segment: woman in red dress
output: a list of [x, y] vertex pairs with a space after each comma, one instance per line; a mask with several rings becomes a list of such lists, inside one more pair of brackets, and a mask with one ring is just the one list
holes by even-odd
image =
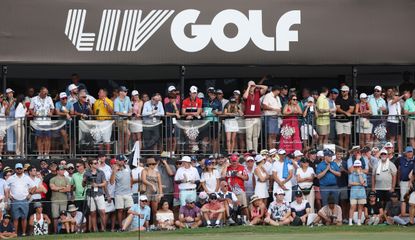
[[299, 106], [297, 96], [294, 94], [290, 96], [289, 101], [283, 108], [283, 121], [281, 126], [280, 141], [280, 148], [285, 150], [288, 154], [293, 152], [296, 150], [302, 150], [302, 143], [300, 137], [299, 120], [298, 118], [302, 113], [301, 107]]

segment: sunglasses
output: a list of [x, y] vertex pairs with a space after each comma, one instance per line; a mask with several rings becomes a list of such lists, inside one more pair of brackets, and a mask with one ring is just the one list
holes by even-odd
[[388, 155], [386, 153], [382, 153], [379, 155]]
[[144, 202], [145, 203], [149, 201], [145, 200], [141, 200], [141, 202]]
[[76, 165], [76, 169], [77, 168], [81, 167], [81, 165]]
[[70, 167], [71, 168], [67, 168], [67, 170], [74, 170], [74, 168]]
[[376, 92], [380, 92], [382, 91], [376, 90], [374, 91]]
[[147, 164], [149, 166], [153, 166], [157, 164], [155, 163], [151, 163]]
[[22, 168], [16, 168], [16, 170], [22, 170]]
[[292, 99], [292, 101], [297, 101], [299, 99]]
[[97, 165], [99, 163], [97, 162], [92, 162], [92, 165]]

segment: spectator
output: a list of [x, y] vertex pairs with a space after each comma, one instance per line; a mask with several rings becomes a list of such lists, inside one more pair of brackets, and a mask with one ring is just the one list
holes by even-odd
[[70, 217], [75, 220], [74, 223], [75, 232], [80, 233], [82, 233], [86, 231], [86, 219], [84, 213], [80, 211], [78, 211], [78, 208], [74, 205], [72, 204], [68, 206], [68, 210], [67, 211]]
[[56, 235], [58, 232], [58, 221], [60, 217], [60, 212], [62, 211], [66, 211], [67, 203], [68, 199], [67, 198], [67, 192], [71, 191], [70, 183], [68, 179], [64, 176], [65, 171], [65, 167], [62, 165], [60, 165], [57, 172], [57, 176], [53, 177], [50, 181], [50, 188], [52, 192], [51, 200], [52, 202], [52, 217], [54, 220], [54, 231]]
[[143, 117], [143, 123], [148, 126], [143, 131], [144, 144], [144, 148], [148, 149], [157, 150], [159, 145], [160, 137], [160, 128], [158, 124], [157, 124], [160, 120], [165, 114], [160, 94], [157, 93], [152, 96], [151, 100], [144, 103], [142, 115]]
[[70, 215], [68, 216], [66, 211], [65, 210], [61, 210], [59, 214], [58, 223], [60, 226], [59, 234], [67, 234], [74, 233], [75, 231], [75, 219], [73, 219]]
[[[7, 188], [8, 188], [7, 183], [3, 176], [3, 177], [0, 178], [0, 220], [2, 220], [2, 218], [6, 205], [9, 201], [9, 197]], [[4, 173], [1, 174], [4, 175], [6, 174]]]
[[218, 201], [217, 198], [216, 194], [213, 193], [209, 195], [209, 202], [202, 207], [201, 212], [206, 225], [208, 228], [213, 227], [221, 227], [221, 220], [223, 219], [225, 211], [223, 204]]
[[68, 100], [67, 96], [65, 92], [60, 92], [59, 97], [60, 101], [56, 102], [55, 107], [55, 111], [57, 115], [61, 116], [62, 119], [66, 120], [66, 122], [65, 126], [60, 129], [60, 132], [63, 139], [63, 149], [65, 152], [69, 152], [69, 142], [68, 131], [70, 128], [70, 126], [72, 118], [70, 114], [73, 110], [73, 103], [68, 101]]
[[320, 189], [322, 201], [323, 206], [327, 205], [327, 200], [329, 195], [333, 195], [336, 202], [338, 202], [339, 192], [337, 184], [337, 178], [341, 176], [340, 169], [336, 163], [332, 162], [332, 158], [334, 154], [330, 149], [324, 149], [323, 153], [324, 155], [324, 161], [318, 164], [316, 172], [320, 185]]
[[376, 191], [377, 196], [380, 200], [383, 207], [386, 202], [390, 200], [390, 193], [394, 192], [396, 184], [396, 176], [397, 170], [395, 165], [388, 159], [386, 150], [382, 149], [380, 152], [380, 160], [376, 167], [374, 167], [372, 177], [372, 191]]
[[174, 126], [181, 117], [180, 114], [180, 102], [178, 103], [176, 102], [177, 98], [175, 94], [170, 92], [168, 97], [169, 101], [164, 105], [165, 111], [165, 113], [167, 117], [166, 127], [166, 131], [167, 151], [171, 153], [173, 156], [176, 150], [176, 137], [181, 136], [178, 134], [179, 130], [179, 129]]
[[289, 99], [288, 92], [289, 87], [286, 85], [284, 85], [281, 87], [280, 98], [282, 106], [283, 107], [287, 104]]
[[119, 95], [114, 101], [114, 113], [120, 118], [117, 122], [120, 136], [122, 136], [120, 140], [119, 138], [119, 143], [120, 149], [125, 153], [129, 152], [128, 151], [128, 145], [130, 136], [130, 132], [128, 129], [128, 125], [126, 120], [126, 117], [130, 117], [132, 114], [132, 105], [130, 99], [127, 95], [128, 90], [125, 86], [121, 86], [119, 89]]
[[327, 200], [328, 205], [324, 206], [323, 208], [319, 210], [317, 215], [313, 223], [318, 224], [321, 220], [326, 226], [332, 225], [341, 226], [342, 224], [342, 209], [336, 202], [334, 197], [333, 196], [329, 196]]
[[413, 218], [414, 217], [410, 218], [410, 204], [408, 203], [410, 194], [408, 192], [404, 197], [404, 201], [401, 201], [401, 211], [399, 215], [400, 216], [395, 216], [393, 219], [396, 224], [401, 225], [408, 226], [406, 225], [411, 225], [410, 223], [410, 219], [415, 219]]
[[[133, 201], [131, 189], [131, 173], [130, 169], [126, 167], [125, 162], [128, 159], [123, 155], [119, 155], [116, 157], [117, 163], [112, 166], [112, 172], [110, 180], [110, 183], [115, 185], [114, 191], [115, 203], [115, 208], [117, 211], [117, 216], [118, 222], [121, 226], [122, 221], [124, 218], [125, 212], [133, 206]], [[148, 208], [147, 204], [148, 200], [146, 196], [145, 204]], [[137, 205], [134, 209], [138, 208]]]
[[222, 109], [225, 109], [225, 107], [229, 102], [229, 100], [224, 98], [224, 94], [222, 89], [216, 89], [216, 91], [215, 91], [217, 99], [221, 102], [222, 106]]
[[144, 102], [140, 99], [139, 94], [137, 90], [133, 90], [131, 94], [132, 108], [132, 116], [133, 121], [130, 121], [129, 128], [132, 135], [132, 137], [133, 141], [138, 142], [141, 150], [142, 146], [142, 137], [143, 127], [141, 117]]
[[[181, 101], [180, 96], [180, 91], [174, 86], [172, 85], [168, 87], [168, 91], [167, 96], [172, 95], [170, 94], [174, 94], [176, 98], [176, 101], [175, 101], [177, 105], [180, 105]], [[171, 101], [170, 100], [169, 97], [165, 97], [163, 103], [166, 104]]]
[[5, 239], [16, 238], [17, 236], [16, 229], [10, 221], [11, 220], [11, 216], [9, 214], [5, 214], [5, 215], [0, 225], [0, 238]]
[[380, 202], [377, 201], [377, 196], [376, 192], [372, 191], [370, 192], [369, 193], [369, 200], [367, 204], [365, 206], [365, 214], [364, 214], [366, 221], [365, 219], [365, 224], [370, 225], [377, 225], [382, 222], [383, 217], [384, 213], [383, 208]]
[[156, 214], [157, 228], [161, 230], [175, 230], [175, 225], [174, 216], [173, 212], [169, 209], [169, 202], [164, 199], [160, 201], [160, 207], [158, 210]]
[[358, 120], [359, 142], [361, 147], [368, 145], [370, 142], [372, 131], [373, 126], [369, 119], [372, 114], [371, 106], [370, 105], [367, 101], [368, 97], [366, 93], [361, 93], [359, 99], [360, 97], [360, 102], [356, 104], [355, 110], [355, 114], [359, 117]]
[[49, 166], [48, 172], [49, 171], [51, 172], [47, 173], [43, 179], [44, 184], [45, 183], [48, 190], [48, 191], [45, 196], [44, 201], [44, 206], [45, 212], [48, 216], [52, 216], [51, 201], [52, 192], [50, 186], [50, 181], [53, 177], [57, 176], [57, 163], [54, 161], [52, 161]]
[[212, 160], [208, 159], [206, 159], [204, 165], [205, 163], [205, 168], [202, 174], [201, 175], [201, 181], [200, 179], [202, 190], [208, 194], [217, 192], [219, 190], [219, 186], [220, 174], [214, 167]]
[[306, 99], [306, 103], [305, 101], [303, 107], [304, 108], [302, 116], [303, 117], [302, 121], [301, 130], [301, 140], [303, 141], [303, 145], [304, 147], [308, 147], [310, 142], [308, 137], [311, 137], [311, 145], [315, 145], [318, 138], [318, 135], [316, 131], [313, 127], [315, 123], [316, 111], [314, 102], [314, 98], [310, 96]]
[[162, 186], [163, 198], [164, 198], [168, 201], [170, 206], [173, 206], [174, 181], [174, 177], [176, 173], [176, 168], [174, 165], [170, 164], [171, 160], [170, 156], [162, 153], [160, 156], [160, 159], [157, 159], [158, 163], [157, 166], [157, 170], [159, 173], [161, 178]]
[[93, 115], [92, 105], [91, 105], [89, 101], [87, 101], [87, 95], [85, 90], [83, 90], [79, 92], [79, 100], [73, 104], [73, 109], [72, 107], [71, 115], [77, 116], [81, 119], [85, 120], [87, 119], [89, 115]]
[[7, 192], [6, 196], [10, 196], [11, 212], [13, 216], [13, 221], [14, 229], [18, 232], [19, 219], [21, 219], [22, 232], [22, 236], [26, 236], [27, 218], [28, 217], [29, 205], [28, 201], [31, 197], [36, 188], [33, 182], [27, 175], [23, 174], [23, 166], [20, 162], [15, 165], [15, 174], [7, 179]]
[[134, 204], [128, 211], [128, 215], [124, 222], [123, 226], [121, 231], [126, 231], [127, 229], [131, 229], [131, 231], [145, 231], [149, 226], [149, 222], [151, 214], [151, 210], [150, 209], [147, 205], [148, 200], [146, 196], [145, 195], [141, 195], [139, 201], [140, 199], [140, 204]]
[[360, 160], [356, 160], [353, 164], [353, 169], [349, 176], [350, 198], [350, 206], [351, 204], [349, 215], [349, 225], [353, 225], [352, 218], [354, 214], [356, 209], [356, 204], [358, 209], [357, 221], [357, 225], [360, 226], [361, 224], [362, 214], [364, 206], [366, 203], [366, 194], [365, 187], [367, 186], [366, 175], [362, 170], [362, 163]]
[[303, 199], [303, 195], [301, 191], [296, 191], [295, 194], [295, 201], [293, 201], [290, 205], [292, 217], [293, 218], [292, 225], [296, 226], [305, 225], [309, 225], [313, 222], [316, 217], [316, 214], [312, 213], [310, 213], [310, 207], [309, 202]]
[[[350, 174], [354, 169], [354, 165], [353, 165], [355, 161], [360, 160], [362, 165], [362, 172], [366, 174], [368, 174], [369, 170], [369, 165], [368, 160], [363, 157], [362, 154], [361, 150], [359, 146], [354, 146], [350, 151], [350, 156], [347, 161], [347, 169], [349, 172]], [[365, 150], [366, 151], [367, 151], [366, 147]]]
[[224, 219], [227, 219], [229, 225], [231, 225], [235, 224], [235, 222], [232, 217], [234, 215], [231, 213], [237, 212], [239, 207], [240, 207], [240, 203], [237, 197], [234, 192], [230, 191], [229, 190], [229, 186], [227, 182], [223, 181], [220, 184], [220, 190], [215, 194], [218, 196], [218, 200], [224, 204], [225, 212]]
[[265, 205], [267, 205], [267, 200], [269, 196], [268, 189], [270, 176], [268, 174], [264, 166], [266, 160], [263, 156], [259, 155], [258, 154], [255, 158], [256, 163], [256, 167], [254, 171], [255, 181], [255, 191], [254, 196], [262, 200]]
[[287, 158], [286, 159], [286, 154], [285, 150], [279, 148], [278, 153], [279, 157], [278, 160], [273, 163], [272, 170], [274, 184], [273, 187], [273, 191], [274, 197], [276, 192], [280, 189], [284, 190], [285, 194], [285, 202], [290, 203], [292, 199], [292, 184], [291, 179], [293, 176], [293, 165], [291, 161]]
[[219, 143], [218, 139], [219, 131], [219, 120], [218, 116], [222, 114], [223, 110], [221, 101], [219, 101], [216, 97], [215, 91], [213, 87], [208, 89], [208, 98], [205, 99], [203, 103], [203, 111], [202, 115], [208, 120], [210, 121], [210, 133], [208, 136], [204, 136], [202, 144], [203, 146], [203, 152], [206, 152], [208, 146], [211, 142], [213, 152], [219, 152]]
[[[335, 121], [337, 109], [336, 104], [335, 102], [339, 95], [339, 90], [336, 88], [332, 88], [329, 93], [328, 99], [330, 112], [330, 123], [332, 123]], [[336, 131], [335, 124], [330, 124], [330, 133], [328, 137], [331, 141], [334, 141], [336, 138]], [[317, 95], [317, 99], [318, 97], [320, 95]]]
[[303, 193], [304, 199], [308, 201], [310, 205], [310, 212], [313, 213], [315, 212], [314, 204], [315, 200], [315, 194], [313, 185], [313, 181], [315, 177], [315, 173], [313, 168], [309, 166], [309, 162], [306, 158], [302, 158], [300, 161], [300, 167], [298, 170], [297, 168], [296, 177], [298, 183], [299, 189]]
[[398, 195], [396, 192], [392, 192], [391, 195], [390, 201], [387, 202], [385, 207], [384, 216], [385, 219], [387, 224], [392, 225], [395, 223], [395, 217], [399, 217], [400, 213], [401, 215], [402, 202], [399, 201]]
[[405, 102], [404, 107], [404, 111], [405, 115], [409, 115], [407, 121], [406, 135], [409, 139], [411, 147], [415, 147], [415, 90], [413, 90], [412, 93], [412, 97], [407, 99]]
[[[106, 178], [107, 184], [106, 189], [107, 187], [106, 196], [107, 201], [106, 208], [106, 218], [111, 220], [111, 232], [115, 232], [116, 214], [114, 195], [115, 189], [115, 184], [111, 184], [110, 181], [112, 173], [112, 166], [116, 165], [118, 161], [114, 158], [110, 160], [110, 163], [111, 167], [105, 163], [106, 158], [105, 155], [100, 155], [102, 156], [98, 156], [99, 165], [98, 168], [102, 171], [104, 172]], [[135, 203], [138, 203], [138, 183], [137, 185], [136, 191], [137, 193], [137, 202], [132, 201]], [[132, 170], [132, 179], [135, 177], [134, 173]], [[133, 184], [132, 189], [134, 189], [134, 181], [131, 183]], [[139, 178], [139, 176], [136, 177]]]
[[345, 85], [341, 87], [341, 91], [342, 95], [336, 98], [336, 104], [337, 111], [336, 118], [336, 131], [339, 141], [339, 145], [344, 149], [348, 149], [350, 146], [350, 141], [352, 126], [352, 119], [351, 117], [354, 112], [355, 108], [355, 103], [353, 99], [349, 94], [349, 87]]
[[285, 195], [285, 191], [281, 189], [280, 189], [274, 194], [275, 198], [276, 199], [272, 202], [271, 202], [268, 208], [268, 211], [264, 220], [265, 223], [273, 226], [288, 225], [292, 222], [291, 211], [291, 209], [287, 202], [284, 201]]
[[298, 104], [298, 99], [296, 95], [292, 94], [289, 98], [289, 102], [284, 106], [283, 110], [283, 114], [284, 118], [281, 125], [281, 130], [280, 145], [279, 143], [280, 148], [285, 150], [289, 153], [293, 153], [296, 150], [301, 150], [302, 146], [300, 136], [300, 130], [298, 117], [302, 115], [302, 111], [300, 106]]
[[38, 202], [37, 201], [34, 205], [35, 210], [34, 214], [30, 216], [29, 220], [29, 224], [32, 230], [31, 230], [33, 235], [36, 236], [44, 235], [48, 235], [49, 230], [48, 229], [49, 225], [51, 224], [51, 220], [50, 219], [47, 215], [43, 213], [43, 208], [42, 203]]
[[74, 84], [70, 84], [68, 87], [68, 91], [70, 92], [64, 93], [68, 95], [68, 102], [72, 104], [76, 103], [79, 100], [78, 95], [78, 90], [79, 90], [77, 86]]
[[101, 231], [105, 232], [106, 226], [105, 204], [105, 200], [104, 195], [107, 183], [104, 172], [98, 169], [98, 160], [90, 160], [89, 163], [90, 168], [84, 173], [83, 178], [83, 185], [87, 190], [86, 192], [87, 198], [86, 200], [88, 205], [89, 211], [90, 232], [97, 232], [97, 225], [96, 212], [98, 211], [100, 218], [101, 227]]
[[229, 154], [233, 153], [236, 149], [237, 144], [236, 139], [237, 134], [240, 129], [239, 130], [238, 118], [239, 116], [243, 116], [243, 113], [237, 103], [236, 98], [232, 97], [231, 97], [228, 104], [224, 106], [223, 113], [226, 118], [224, 122], [225, 126], [226, 141], [226, 145], [228, 153]]
[[190, 93], [189, 97], [183, 100], [182, 107], [182, 115], [184, 115], [187, 120], [197, 119], [201, 119], [200, 118], [202, 111], [203, 104], [201, 99], [197, 97], [197, 92], [198, 90], [196, 86], [192, 86], [191, 88], [190, 86]]
[[83, 210], [84, 209], [85, 195], [85, 190], [83, 184], [84, 175], [85, 171], [85, 162], [81, 161], [77, 162], [76, 163], [76, 168], [77, 172], [73, 174], [72, 178], [71, 178], [70, 182], [74, 197], [73, 200], [75, 206]]
[[328, 88], [327, 87], [323, 87], [319, 97], [318, 98], [316, 103], [317, 117], [316, 121], [317, 127], [317, 132], [319, 136], [318, 144], [321, 145], [328, 143], [328, 137], [330, 133], [330, 111], [329, 102], [327, 96], [328, 92]]
[[[47, 123], [46, 121], [50, 120], [49, 116], [53, 115], [52, 114], [54, 109], [54, 105], [52, 99], [48, 95], [48, 89], [44, 87], [41, 87], [40, 91], [38, 96], [33, 97], [29, 108], [32, 112], [32, 114], [35, 118], [38, 124]], [[51, 130], [39, 130], [39, 129], [35, 131], [38, 154], [38, 159], [49, 159], [49, 154], [51, 146]]]
[[191, 160], [189, 156], [183, 156], [181, 160], [180, 160], [182, 163], [182, 167], [178, 168], [174, 179], [177, 184], [179, 184], [179, 193], [180, 205], [183, 206], [185, 205], [185, 200], [188, 199], [193, 199], [193, 201], [196, 201], [196, 187], [200, 180], [200, 177], [197, 171], [197, 169], [192, 166], [191, 165]]
[[372, 111], [372, 116], [371, 121], [373, 126], [372, 135], [372, 139], [370, 139], [374, 142], [380, 138], [382, 138], [387, 137], [382, 134], [387, 132], [383, 131], [387, 129], [383, 126], [383, 120], [381, 116], [387, 111], [387, 106], [385, 100], [381, 97], [382, 87], [380, 86], [375, 86], [373, 95], [368, 96], [368, 102]]
[[247, 150], [253, 149], [258, 152], [258, 139], [261, 132], [261, 117], [260, 119], [261, 114], [260, 97], [266, 93], [268, 87], [263, 85], [256, 85], [254, 81], [249, 81], [246, 89], [243, 95], [243, 99], [245, 100], [244, 112], [245, 118], [246, 116], [245, 123], [246, 127], [247, 125], [246, 132], [246, 144]]
[[[73, 89], [74, 89], [73, 87], [75, 87], [81, 89], [87, 89], [85, 84], [80, 82], [80, 77], [77, 73], [73, 73], [71, 77], [71, 84], [67, 86], [66, 93], [68, 96]], [[71, 87], [72, 84], [72, 88]]]
[[348, 211], [345, 210], [350, 208], [349, 190], [348, 185], [349, 172], [347, 166], [347, 160], [343, 159], [343, 155], [341, 151], [337, 151], [333, 157], [333, 162], [335, 162], [339, 168], [339, 172], [341, 173], [340, 177], [337, 178], [337, 185], [339, 189], [339, 204], [344, 211], [342, 212], [343, 214], [343, 219], [348, 219]]
[[0, 160], [3, 153], [4, 143], [4, 138], [6, 137], [7, 131], [6, 115], [5, 114], [7, 106], [7, 101], [5, 101], [3, 94], [0, 93]]
[[[413, 190], [409, 192], [408, 195], [409, 193], [408, 205], [410, 206], [409, 209], [409, 225], [415, 225], [414, 220], [415, 222], [415, 192], [414, 190], [415, 174], [412, 174], [412, 175], [409, 186]], [[411, 172], [414, 173], [414, 171]]]
[[27, 170], [28, 170], [28, 175], [31, 180], [32, 182], [33, 180], [33, 184], [35, 187], [35, 189], [31, 197], [29, 207], [29, 213], [30, 215], [34, 213], [35, 208], [34, 205], [35, 203], [41, 201], [41, 193], [43, 193], [43, 194], [47, 192], [47, 190], [43, 185], [42, 178], [41, 180], [38, 176], [37, 178], [37, 171], [36, 167], [32, 166], [29, 166]]
[[[5, 113], [7, 117], [7, 122], [10, 123], [14, 122], [15, 118], [16, 106], [16, 100], [14, 97], [14, 92], [11, 88], [7, 88], [5, 94], [6, 92], [6, 97], [5, 101], [7, 102]], [[15, 152], [15, 143], [16, 145], [15, 134], [16, 128], [14, 127], [11, 127], [7, 128], [7, 143], [6, 148], [9, 153], [11, 153]], [[13, 157], [8, 157], [11, 158]]]
[[[400, 197], [401, 195], [400, 201], [404, 201], [404, 196], [409, 192], [410, 178], [411, 172], [414, 168], [415, 164], [415, 160], [414, 156], [413, 149], [410, 145], [405, 148], [404, 156], [398, 158], [397, 162], [398, 174], [400, 182], [399, 184], [400, 190]], [[413, 171], [412, 174], [414, 174]]]
[[[181, 229], [186, 228], [192, 228], [192, 229], [200, 227], [202, 224], [202, 220], [201, 215], [200, 208], [196, 206], [194, 200], [189, 198], [190, 199], [186, 199], [186, 203], [185, 205], [180, 207], [179, 215], [178, 219], [175, 223], [176, 226]], [[208, 199], [208, 197], [206, 194], [206, 199]], [[204, 204], [208, 204], [207, 202]]]
[[251, 198], [250, 205], [251, 203], [250, 216], [250, 220], [249, 225], [261, 225], [264, 223], [264, 219], [267, 212], [267, 210], [266, 206], [262, 200], [262, 199], [255, 195], [254, 194]]
[[[111, 120], [112, 118], [113, 113], [114, 109], [114, 104], [112, 100], [111, 100], [107, 97], [108, 93], [109, 92], [105, 89], [103, 88], [99, 90], [98, 94], [98, 98], [93, 105], [93, 114], [97, 115], [97, 120]], [[111, 138], [112, 128], [106, 128], [104, 132], [104, 128], [102, 131], [102, 141], [105, 146], [106, 152], [109, 153], [110, 151], [110, 144]], [[99, 150], [102, 151], [103, 147], [102, 143], [99, 146]]]
[[[245, 162], [245, 166], [248, 177], [248, 179], [245, 183], [245, 188], [247, 199], [250, 199], [255, 192], [256, 184], [257, 184], [255, 178], [254, 172], [256, 168], [256, 167], [254, 164], [255, 162], [253, 157], [249, 155], [250, 156], [246, 156], [244, 155]], [[268, 193], [269, 187], [269, 180], [266, 184], [267, 191]], [[265, 163], [267, 163], [267, 160], [265, 160]], [[269, 175], [268, 172], [267, 175]]]
[[403, 119], [401, 118], [402, 112], [401, 100], [404, 98], [404, 94], [400, 96], [398, 91], [396, 90], [391, 93], [393, 94], [392, 98], [387, 100], [388, 111], [387, 128], [388, 130], [389, 140], [394, 146], [397, 142], [398, 150], [400, 153], [403, 151], [402, 138], [402, 126], [398, 124]]
[[269, 150], [276, 147], [277, 136], [279, 133], [279, 123], [280, 119], [279, 114], [280, 116], [282, 112], [282, 108], [281, 101], [279, 97], [281, 87], [277, 85], [274, 85], [271, 91], [264, 96], [262, 103], [262, 107], [264, 111], [265, 119], [265, 124], [267, 131], [268, 137], [267, 135], [267, 139]]
[[20, 93], [17, 97], [16, 102], [16, 106], [15, 115], [14, 115], [17, 121], [17, 123], [15, 127], [16, 141], [16, 156], [19, 158], [24, 158], [25, 156], [25, 145], [26, 141], [25, 126], [25, 120], [28, 113], [27, 109], [28, 109], [24, 103], [24, 95]]
[[154, 218], [157, 212], [158, 206], [160, 200], [163, 196], [162, 183], [160, 174], [156, 169], [156, 167], [157, 163], [153, 157], [149, 157], [146, 161], [147, 166], [148, 167], [143, 170], [141, 174], [141, 178], [143, 185], [143, 189], [145, 189], [145, 194], [147, 197], [150, 205], [149, 205], [152, 210], [152, 215]]

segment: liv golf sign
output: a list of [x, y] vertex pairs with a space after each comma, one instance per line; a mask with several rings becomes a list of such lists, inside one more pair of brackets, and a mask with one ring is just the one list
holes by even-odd
[[[301, 24], [301, 10], [288, 11], [277, 19], [270, 19], [276, 22], [274, 36], [266, 36], [263, 32], [262, 19], [262, 10], [248, 10], [248, 16], [236, 9], [227, 9], [217, 13], [213, 18], [210, 24], [198, 24], [197, 21], [201, 12], [194, 9], [186, 9], [175, 14], [175, 10], [153, 10], [146, 14], [141, 10], [125, 10], [109, 9], [103, 10], [100, 26], [97, 32], [84, 32], [87, 13], [87, 9], [70, 9], [67, 14], [66, 26], [64, 32], [68, 38], [78, 51], [86, 51], [109, 52], [113, 51], [126, 52], [138, 51], [160, 28], [167, 20], [173, 16], [170, 28], [170, 35], [175, 45], [184, 52], [201, 52], [212, 40], [216, 47], [225, 52], [237, 52], [241, 50], [252, 40], [256, 47], [264, 51], [290, 51], [290, 42], [298, 42], [298, 31], [290, 29], [293, 25]], [[236, 26], [237, 32], [235, 36], [229, 38], [225, 33], [225, 27], [230, 24]], [[190, 25], [190, 37], [184, 30]]]

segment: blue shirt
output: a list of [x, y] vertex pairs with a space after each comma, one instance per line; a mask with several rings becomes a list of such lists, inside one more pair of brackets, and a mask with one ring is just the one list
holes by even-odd
[[[350, 193], [350, 199], [366, 199], [366, 192], [365, 187], [367, 184], [366, 180], [367, 178], [366, 174], [362, 173], [362, 176], [365, 181], [365, 186], [359, 185], [360, 186], [351, 186]], [[360, 184], [360, 181], [359, 174], [355, 171], [350, 174], [349, 175], [349, 184], [355, 183], [359, 183]]]
[[409, 161], [406, 157], [401, 157], [398, 159], [398, 163], [399, 163], [398, 167], [400, 171], [400, 181], [409, 181], [409, 173], [413, 170], [415, 170], [414, 159], [410, 159]]
[[84, 114], [89, 115], [90, 113], [89, 108], [87, 103], [82, 104], [78, 101], [73, 104], [73, 109], [75, 112]]
[[144, 208], [142, 208], [138, 205], [140, 204], [134, 204], [130, 209], [131, 211], [138, 212], [138, 213], [143, 215], [143, 218], [140, 218], [136, 215], [134, 215], [131, 225], [133, 229], [144, 226], [144, 224], [145, 222], [150, 220], [151, 211], [149, 206], [148, 208], [147, 204]]
[[128, 96], [124, 96], [126, 97], [121, 101], [119, 97], [117, 97], [114, 101], [114, 112], [117, 113], [127, 113], [131, 111], [132, 109], [132, 105], [129, 97]]
[[[147, 123], [151, 123], [151, 122], [160, 118], [160, 116], [164, 116], [164, 110], [163, 105], [161, 101], [158, 101], [157, 104], [154, 104], [152, 100], [151, 100], [144, 103], [143, 108], [142, 114], [144, 122]], [[153, 115], [153, 110], [156, 110], [156, 113], [154, 114]]]
[[213, 101], [208, 98], [205, 98], [203, 102], [203, 111], [204, 111], [206, 115], [206, 119], [208, 120], [217, 122], [218, 121], [218, 117], [213, 113], [213, 111], [217, 111], [221, 112], [222, 110], [222, 105], [220, 101], [216, 98]]
[[374, 116], [378, 116], [382, 115], [382, 111], [380, 109], [381, 107], [385, 107], [386, 109], [386, 103], [384, 99], [380, 97], [377, 99], [373, 96], [375, 95], [371, 95], [368, 97], [369, 101], [368, 101], [370, 105], [372, 111], [372, 115]]
[[[320, 180], [319, 178], [320, 186], [336, 186], [337, 184], [337, 178], [334, 174], [329, 171], [327, 171], [327, 172]], [[317, 174], [319, 174], [324, 171], [327, 167], [327, 165], [326, 161], [322, 161], [322, 162], [318, 164], [316, 171]], [[335, 162], [330, 162], [331, 169], [336, 170], [334, 171], [339, 171], [339, 168]]]

